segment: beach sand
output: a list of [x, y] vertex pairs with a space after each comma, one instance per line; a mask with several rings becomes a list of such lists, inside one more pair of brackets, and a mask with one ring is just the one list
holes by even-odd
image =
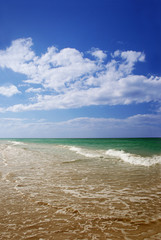
[[101, 239], [124, 240], [161, 239], [161, 169], [160, 165], [156, 165], [148, 167], [128, 164], [117, 159], [106, 157], [90, 157], [83, 156], [62, 146], [25, 144], [16, 145], [9, 143], [1, 143], [0, 179], [1, 183], [0, 200], [0, 239], [7, 240], [31, 239], [48, 240], [52, 239], [56, 240], [93, 239], [91, 240]]

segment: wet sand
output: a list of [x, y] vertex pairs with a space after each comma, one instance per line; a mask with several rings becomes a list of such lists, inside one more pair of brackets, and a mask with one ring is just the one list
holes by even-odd
[[63, 240], [90, 239], [94, 240], [98, 239], [127, 240], [133, 239], [138, 240], [161, 239], [161, 168], [159, 164], [151, 167], [135, 166], [110, 158], [89, 158], [81, 156], [61, 146], [39, 146], [30, 144], [17, 146], [13, 145], [1, 144], [0, 179], [1, 183], [0, 202], [0, 239], [13, 239], [17, 240], [22, 239], [37, 239], [41, 240], [46, 239]]

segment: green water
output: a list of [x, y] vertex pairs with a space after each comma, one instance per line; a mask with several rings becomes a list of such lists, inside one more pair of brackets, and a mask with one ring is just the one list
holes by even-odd
[[96, 138], [92, 139], [92, 138], [87, 139], [80, 138], [82, 139], [66, 138], [31, 138], [33, 139], [26, 138], [22, 138], [20, 139], [7, 139], [9, 140], [22, 142], [31, 143], [44, 144], [65, 145], [73, 146], [96, 149], [109, 150], [109, 149], [122, 150], [128, 153], [136, 154], [138, 155], [145, 156], [160, 155], [161, 153], [161, 138], [127, 138], [121, 139], [117, 138], [113, 139], [104, 138], [100, 139]]

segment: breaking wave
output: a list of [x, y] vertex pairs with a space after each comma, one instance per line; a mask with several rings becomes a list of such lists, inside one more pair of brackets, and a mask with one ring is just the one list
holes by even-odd
[[84, 156], [90, 158], [98, 158], [96, 157], [107, 158], [108, 155], [108, 157], [118, 159], [130, 164], [134, 165], [147, 166], [151, 166], [157, 164], [161, 164], [161, 156], [159, 155], [148, 156], [144, 157], [139, 155], [128, 153], [122, 150], [108, 149], [110, 150], [104, 151], [83, 149], [83, 148], [73, 146], [68, 149], [77, 153]]
[[113, 157], [123, 160], [125, 162], [135, 165], [150, 166], [154, 165], [158, 163], [160, 163], [161, 165], [161, 156], [157, 155], [146, 157], [142, 157], [142, 156], [129, 153], [127, 153], [122, 150], [120, 150], [110, 149], [106, 151], [106, 155], [111, 156], [109, 157]]
[[78, 147], [73, 146], [68, 149], [75, 152], [76, 152], [76, 153], [84, 156], [90, 158], [101, 157], [101, 154], [97, 153], [96, 149], [95, 151], [92, 151], [91, 149], [91, 151], [87, 149], [83, 149]]
[[106, 155], [109, 155], [107, 156], [118, 158], [124, 161], [125, 162], [135, 165], [150, 166], [160, 163], [161, 165], [161, 156], [157, 155], [146, 157], [142, 157], [142, 156], [129, 153], [124, 152], [123, 150], [118, 150], [110, 149], [106, 151]]

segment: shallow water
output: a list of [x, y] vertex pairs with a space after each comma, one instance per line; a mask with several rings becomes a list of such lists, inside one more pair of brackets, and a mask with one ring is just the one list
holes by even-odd
[[145, 158], [124, 152], [125, 149], [120, 150], [122, 155], [118, 155], [118, 148], [109, 152], [109, 148], [91, 148], [83, 147], [77, 144], [73, 145], [63, 144], [50, 144], [41, 142], [37, 143], [22, 141], [23, 142], [5, 140], [0, 142], [0, 179], [1, 183], [0, 202], [0, 239], [48, 239], [72, 240], [75, 239], [113, 239], [123, 239], [127, 240], [134, 239], [157, 239], [161, 239], [161, 167], [159, 155], [149, 156]]

